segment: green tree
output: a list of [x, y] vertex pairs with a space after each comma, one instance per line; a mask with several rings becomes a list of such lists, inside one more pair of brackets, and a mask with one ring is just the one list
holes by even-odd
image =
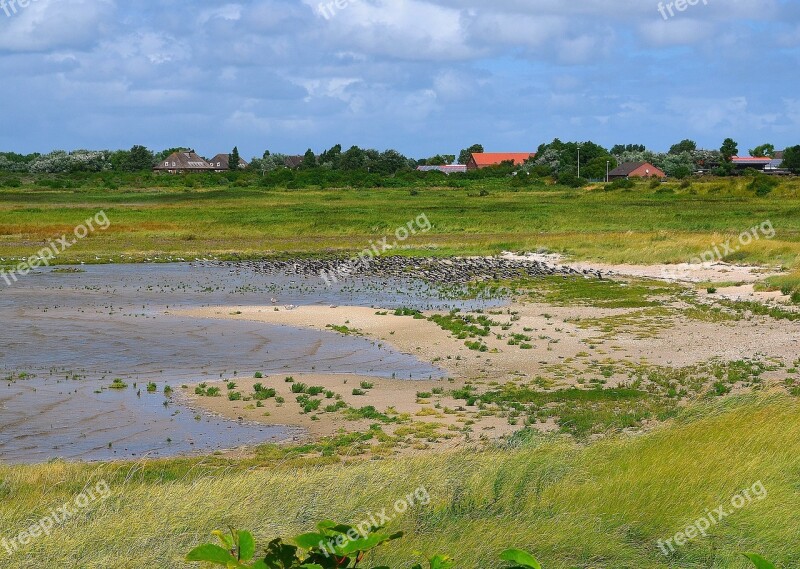
[[784, 157], [782, 167], [788, 169], [795, 174], [800, 174], [800, 144], [786, 149], [784, 153]]
[[367, 157], [365, 151], [356, 146], [353, 146], [341, 155], [340, 164], [340, 169], [350, 171], [362, 169], [365, 166]]
[[671, 147], [668, 153], [671, 154], [680, 154], [686, 152], [692, 153], [697, 149], [697, 145], [695, 141], [689, 139], [685, 139], [680, 142], [676, 144]]
[[134, 145], [129, 152], [126, 163], [123, 164], [125, 170], [132, 172], [146, 170], [150, 170], [154, 164], [154, 153], [144, 146], [140, 145]]
[[609, 171], [614, 169], [618, 166], [616, 158], [610, 155], [603, 156], [597, 156], [584, 165], [582, 165], [581, 172], [581, 176], [588, 179], [601, 179], [605, 180], [606, 176], [607, 166]]
[[317, 157], [313, 151], [310, 148], [305, 152], [301, 166], [302, 169], [310, 169], [318, 167]]
[[339, 168], [339, 163], [342, 152], [342, 148], [341, 144], [337, 144], [329, 150], [324, 151], [319, 158], [320, 165], [327, 166], [335, 170]]
[[731, 163], [733, 157], [738, 155], [738, 146], [736, 142], [731, 138], [726, 138], [723, 143], [720, 149], [721, 154], [725, 162]]
[[237, 146], [235, 146], [232, 151], [229, 155], [229, 164], [228, 166], [230, 170], [238, 170], [241, 161], [239, 152]]
[[775, 153], [775, 148], [773, 144], [766, 143], [749, 150], [749, 155], [752, 157], [768, 157], [772, 158]]
[[625, 145], [621, 144], [617, 144], [611, 149], [610, 153], [615, 156], [618, 156], [624, 153], [645, 152], [646, 150], [645, 145], [635, 144], [629, 144]]
[[475, 144], [461, 151], [458, 158], [458, 164], [464, 165], [468, 163], [473, 153], [484, 153], [484, 147], [480, 144]]
[[451, 165], [455, 160], [455, 155], [438, 155], [437, 155], [424, 160], [425, 165], [434, 166]]

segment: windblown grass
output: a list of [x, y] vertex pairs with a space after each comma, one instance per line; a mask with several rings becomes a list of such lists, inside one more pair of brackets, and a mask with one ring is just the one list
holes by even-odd
[[[512, 545], [532, 550], [548, 569], [585, 568], [629, 569], [682, 568], [745, 568], [736, 551], [758, 551], [787, 569], [800, 563], [796, 532], [800, 524], [800, 410], [795, 399], [777, 394], [734, 398], [693, 407], [671, 423], [642, 436], [613, 438], [581, 447], [562, 438], [518, 436], [511, 448], [488, 452], [461, 452], [336, 465], [312, 465], [297, 468], [241, 462], [178, 460], [139, 464], [75, 465], [61, 463], [0, 468], [0, 523], [5, 538], [16, 534], [99, 479], [108, 480], [114, 494], [105, 501], [91, 506], [48, 537], [43, 537], [1, 563], [3, 567], [183, 568], [182, 556], [194, 545], [207, 541], [210, 530], [231, 526], [252, 529], [262, 545], [271, 537], [292, 535], [312, 528], [316, 521], [328, 517], [347, 522], [360, 522], [367, 514], [381, 511], [422, 484], [432, 496], [431, 505], [414, 509], [392, 521], [391, 528], [407, 531], [407, 537], [381, 552], [375, 563], [408, 564], [414, 551], [451, 554], [461, 567], [493, 567], [499, 550]], [[709, 537], [692, 541], [668, 560], [657, 550], [656, 540], [668, 538], [710, 509], [729, 504], [731, 496], [761, 480], [769, 497], [738, 510], [710, 531]]]

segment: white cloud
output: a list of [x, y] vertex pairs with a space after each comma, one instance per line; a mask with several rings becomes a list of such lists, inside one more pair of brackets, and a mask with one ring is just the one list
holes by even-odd
[[17, 8], [17, 13], [7, 17], [0, 11], [0, 21], [4, 26], [0, 38], [0, 51], [23, 52], [44, 52], [55, 48], [74, 47], [80, 48], [92, 45], [99, 41], [104, 35], [103, 22], [111, 16], [115, 7], [113, 0], [37, 0], [25, 8]]

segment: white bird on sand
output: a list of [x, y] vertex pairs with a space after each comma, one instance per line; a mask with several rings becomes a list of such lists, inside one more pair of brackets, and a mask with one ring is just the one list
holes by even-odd
[[286, 308], [284, 309], [289, 310], [295, 310], [293, 309], [298, 308], [294, 305], [288, 305], [284, 307]]

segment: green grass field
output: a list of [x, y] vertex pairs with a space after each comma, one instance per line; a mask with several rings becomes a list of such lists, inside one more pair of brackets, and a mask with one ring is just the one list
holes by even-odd
[[58, 263], [188, 258], [205, 256], [256, 258], [279, 254], [337, 253], [358, 251], [424, 213], [433, 225], [431, 231], [410, 237], [396, 253], [430, 255], [491, 254], [506, 250], [549, 250], [581, 258], [620, 263], [687, 262], [693, 257], [765, 221], [771, 221], [777, 233], [773, 240], [762, 239], [727, 256], [730, 262], [796, 265], [800, 248], [800, 180], [785, 180], [768, 197], [756, 198], [743, 179], [696, 181], [688, 188], [674, 182], [654, 188], [645, 182], [630, 190], [575, 189], [542, 185], [514, 188], [504, 180], [471, 181], [460, 188], [398, 189], [270, 189], [261, 187], [110, 189], [95, 188], [51, 189], [31, 185], [18, 188], [0, 188], [0, 258], [26, 258], [34, 254], [50, 239], [73, 232], [74, 227], [103, 209], [113, 225], [106, 231], [98, 231], [58, 256]]
[[[3, 567], [169, 568], [188, 567], [181, 557], [195, 545], [210, 540], [209, 531], [231, 527], [252, 529], [261, 545], [276, 536], [289, 536], [313, 529], [316, 522], [327, 517], [354, 524], [424, 485], [432, 503], [411, 509], [389, 525], [408, 534], [369, 562], [407, 566], [423, 554], [446, 553], [456, 558], [459, 567], [494, 567], [498, 552], [511, 545], [532, 551], [548, 569], [585, 568], [631, 569], [682, 568], [744, 568], [748, 564], [735, 554], [740, 551], [758, 551], [786, 569], [798, 566], [800, 554], [796, 546], [796, 529], [800, 523], [800, 495], [797, 491], [800, 468], [800, 410], [794, 397], [761, 394], [698, 405], [669, 423], [643, 435], [613, 438], [583, 446], [565, 439], [517, 437], [513, 447], [478, 453], [451, 453], [338, 465], [260, 465], [253, 461], [227, 463], [218, 459], [157, 461], [145, 464], [90, 465], [54, 463], [27, 467], [0, 467], [0, 493], [15, 500], [0, 500], [0, 525], [9, 538], [102, 479], [111, 487], [111, 496], [80, 511], [72, 520], [10, 556], [0, 550]], [[724, 504], [730, 515], [668, 558], [658, 551], [657, 540], [666, 540], [698, 518]], [[731, 497], [761, 481], [768, 496], [733, 509]]]

